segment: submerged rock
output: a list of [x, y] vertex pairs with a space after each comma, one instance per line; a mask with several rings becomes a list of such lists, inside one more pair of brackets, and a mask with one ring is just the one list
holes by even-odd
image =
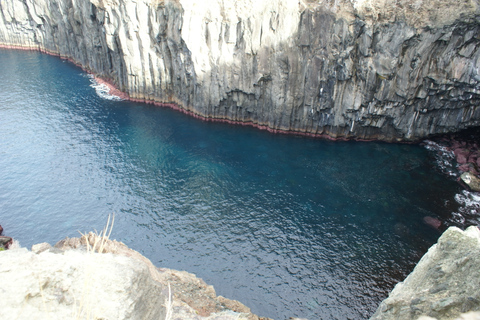
[[480, 125], [480, 8], [475, 1], [377, 0], [300, 1], [294, 0], [211, 0], [207, 5], [197, 0], [122, 0], [114, 1], [84, 0], [80, 1], [54, 0], [6, 0], [0, 2], [0, 46], [40, 50], [67, 58], [115, 85], [131, 99], [166, 104], [202, 118], [249, 124], [270, 130], [346, 139], [417, 140], [433, 134], [445, 133]]
[[469, 311], [480, 311], [480, 268], [480, 231], [476, 226], [472, 226], [464, 231], [452, 226], [439, 238], [438, 243], [431, 247], [417, 265], [412, 273], [402, 282], [397, 284], [387, 299], [381, 303], [371, 320], [390, 319], [415, 320], [422, 316], [427, 316], [439, 319], [454, 319]]
[[441, 226], [441, 221], [437, 218], [429, 216], [425, 216], [423, 219], [424, 222], [428, 225], [438, 230]]

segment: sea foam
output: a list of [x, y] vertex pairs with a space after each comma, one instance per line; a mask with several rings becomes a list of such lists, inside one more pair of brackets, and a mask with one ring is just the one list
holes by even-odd
[[[451, 219], [449, 219], [452, 224], [466, 227], [472, 225], [480, 226], [480, 193], [466, 190], [463, 190], [454, 196], [455, 201], [460, 205], [457, 211], [452, 213]], [[445, 146], [433, 141], [427, 140], [424, 143], [426, 149], [432, 152], [435, 158], [435, 161], [439, 169], [445, 174], [458, 179], [461, 173], [458, 169], [458, 165], [456, 162], [454, 152], [446, 146]]]
[[110, 88], [106, 85], [97, 81], [93, 75], [89, 74], [87, 75], [90, 81], [91, 82], [90, 87], [94, 88], [98, 96], [99, 96], [104, 99], [115, 101], [119, 101], [124, 100], [120, 97], [115, 95], [110, 94]]

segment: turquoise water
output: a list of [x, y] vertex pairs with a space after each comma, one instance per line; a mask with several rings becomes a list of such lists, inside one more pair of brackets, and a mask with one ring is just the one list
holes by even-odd
[[87, 75], [71, 63], [38, 53], [0, 50], [0, 224], [25, 247], [44, 241], [53, 244], [66, 236], [78, 236], [78, 231], [102, 230], [109, 214], [116, 213], [113, 237], [147, 256], [155, 265], [192, 272], [214, 286], [218, 294], [241, 301], [259, 315], [282, 319], [294, 316], [312, 319], [367, 319], [398, 281], [403, 280], [426, 250], [436, 241], [441, 232], [424, 223], [424, 217], [429, 216], [445, 221], [458, 207], [453, 197], [460, 190], [456, 182], [436, 171], [432, 155], [423, 146], [369, 142], [334, 142], [303, 137], [273, 134], [248, 127], [201, 121], [172, 110], [143, 104], [106, 100], [97, 95]]

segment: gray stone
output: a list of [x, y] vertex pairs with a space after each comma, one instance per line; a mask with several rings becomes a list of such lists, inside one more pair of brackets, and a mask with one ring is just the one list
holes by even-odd
[[463, 182], [473, 191], [475, 191], [480, 192], [480, 178], [476, 177], [476, 176], [469, 172], [464, 172], [460, 177]]
[[480, 311], [480, 271], [478, 267], [480, 263], [480, 231], [476, 226], [472, 226], [464, 231], [452, 226], [439, 238], [438, 243], [430, 248], [417, 265], [412, 273], [402, 282], [397, 284], [387, 299], [381, 303], [371, 320], [390, 319], [418, 319], [421, 315], [441, 319], [454, 319], [469, 311]]

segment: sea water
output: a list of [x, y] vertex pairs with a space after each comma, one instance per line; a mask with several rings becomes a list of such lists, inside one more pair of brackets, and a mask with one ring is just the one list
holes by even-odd
[[[420, 145], [333, 141], [270, 133], [249, 127], [201, 121], [170, 109], [143, 104], [111, 100], [105, 93], [98, 95], [90, 77], [80, 69], [67, 61], [34, 52], [0, 50], [0, 222], [6, 234], [15, 238], [25, 247], [41, 242], [55, 243], [65, 237], [103, 228], [109, 214], [116, 214], [112, 237], [145, 255], [157, 266], [189, 271], [213, 285], [219, 295], [238, 300], [250, 307], [258, 315], [281, 319], [293, 316], [315, 319], [367, 319], [397, 282], [401, 282], [446, 227], [445, 223], [459, 208], [454, 196], [461, 193], [457, 182], [435, 168], [435, 160], [429, 151]], [[427, 223], [431, 218], [444, 222], [439, 231]]]

